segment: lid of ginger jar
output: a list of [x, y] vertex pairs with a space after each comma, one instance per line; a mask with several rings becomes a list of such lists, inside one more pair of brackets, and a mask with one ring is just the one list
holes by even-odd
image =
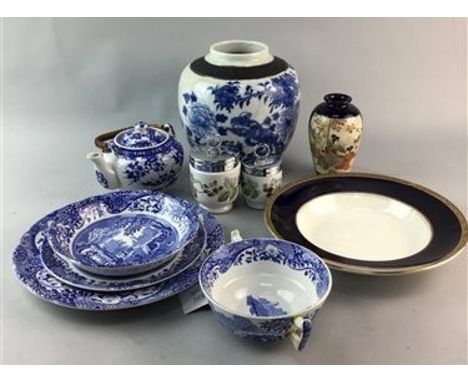
[[145, 122], [139, 122], [133, 127], [125, 130], [116, 135], [114, 139], [114, 144], [119, 148], [130, 150], [143, 150], [154, 149], [160, 146], [169, 140], [171, 137], [168, 133], [161, 129], [158, 129], [150, 126]]
[[221, 139], [217, 136], [213, 137], [208, 137], [200, 146], [193, 149], [190, 154], [190, 164], [194, 169], [205, 172], [224, 172], [229, 171], [238, 166], [240, 162], [238, 157], [235, 154], [223, 153], [220, 150]]
[[244, 172], [250, 175], [260, 177], [266, 177], [276, 175], [282, 171], [281, 166], [281, 160], [272, 163], [270, 155], [271, 150], [269, 145], [262, 143], [256, 145], [252, 154], [253, 154], [255, 158], [252, 164], [243, 164]]

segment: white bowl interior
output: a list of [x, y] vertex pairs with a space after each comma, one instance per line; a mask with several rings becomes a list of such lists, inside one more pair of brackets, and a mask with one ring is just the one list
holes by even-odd
[[432, 226], [423, 214], [411, 206], [395, 199], [382, 195], [359, 192], [342, 192], [320, 196], [305, 203], [298, 211], [296, 217], [296, 223], [300, 232], [309, 242], [326, 251], [351, 259], [370, 261], [387, 261], [400, 259], [411, 256], [425, 248], [432, 238]]
[[318, 300], [315, 285], [303, 274], [288, 267], [267, 261], [261, 261], [233, 267], [219, 277], [211, 290], [211, 296], [214, 301], [229, 310], [244, 315], [257, 316], [279, 316], [298, 313], [315, 304]]

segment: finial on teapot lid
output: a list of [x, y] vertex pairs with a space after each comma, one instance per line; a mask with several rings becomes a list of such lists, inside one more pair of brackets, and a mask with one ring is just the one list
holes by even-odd
[[137, 129], [141, 129], [148, 128], [149, 124], [143, 121], [140, 121], [134, 125], [134, 128]]

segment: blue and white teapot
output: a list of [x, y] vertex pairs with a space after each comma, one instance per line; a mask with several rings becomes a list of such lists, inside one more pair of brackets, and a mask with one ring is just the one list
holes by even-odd
[[98, 182], [105, 188], [112, 189], [118, 188], [133, 189], [145, 189], [160, 190], [167, 187], [176, 181], [182, 166], [184, 158], [184, 151], [181, 143], [175, 139], [174, 128], [169, 124], [148, 124], [144, 122], [139, 122], [135, 126], [99, 135], [95, 140], [95, 145], [102, 151], [89, 153], [86, 157], [93, 162]]

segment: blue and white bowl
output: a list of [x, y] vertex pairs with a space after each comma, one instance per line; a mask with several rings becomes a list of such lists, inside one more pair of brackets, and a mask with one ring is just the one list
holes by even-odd
[[56, 253], [81, 269], [100, 275], [111, 276], [119, 276], [130, 275], [148, 271], [170, 260], [182, 251], [197, 235], [199, 221], [195, 210], [183, 203], [162, 193], [143, 191], [120, 191], [91, 197], [69, 205], [59, 210], [49, 227], [48, 234], [49, 242]]
[[297, 350], [302, 350], [308, 340], [312, 327], [312, 319], [328, 297], [333, 282], [329, 268], [315, 253], [297, 244], [283, 240], [260, 238], [241, 240], [238, 231], [233, 231], [233, 241], [229, 244], [221, 247], [204, 261], [199, 271], [199, 281], [203, 292], [208, 300], [217, 320], [234, 334], [244, 337], [262, 341], [278, 340], [287, 337], [291, 340]]

